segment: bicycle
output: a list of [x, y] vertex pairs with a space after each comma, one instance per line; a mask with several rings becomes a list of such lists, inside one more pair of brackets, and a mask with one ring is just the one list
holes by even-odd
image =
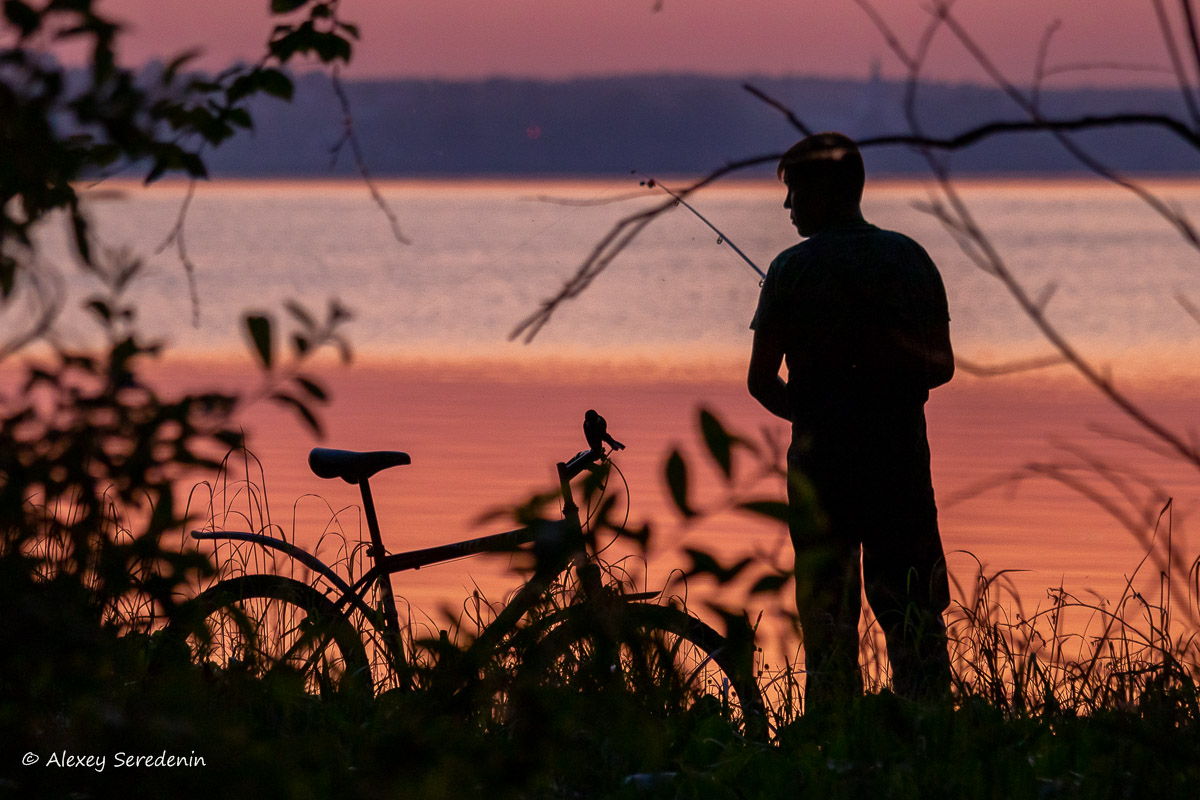
[[[374, 691], [374, 674], [361, 633], [350, 620], [356, 613], [383, 648], [388, 668], [402, 687], [411, 688], [414, 670], [405, 648], [391, 575], [480, 553], [532, 549], [536, 566], [531, 577], [459, 655], [469, 674], [491, 659], [544, 683], [619, 683], [636, 692], [663, 692], [671, 706], [685, 706], [706, 696], [718, 699], [747, 735], [760, 737], [766, 734], [764, 703], [753, 673], [753, 633], [730, 640], [677, 606], [652, 603], [662, 592], [624, 593], [604, 584], [595, 553], [591, 552], [570, 483], [584, 472], [607, 469], [611, 452], [603, 446], [624, 447], [606, 434], [603, 418], [589, 411], [584, 426], [590, 447], [556, 466], [562, 519], [536, 522], [514, 530], [391, 555], [384, 546], [369, 480], [380, 472], [412, 463], [408, 454], [397, 451], [355, 451], [313, 448], [308, 463], [315, 476], [358, 485], [370, 539], [365, 552], [372, 566], [351, 584], [316, 556], [286, 541], [262, 534], [236, 531], [192, 531], [195, 540], [245, 542], [273, 549], [312, 571], [313, 585], [277, 574], [247, 574], [220, 580], [191, 600], [192, 617], [169, 627], [173, 634], [187, 637], [194, 660], [222, 667], [236, 666], [261, 674], [284, 668], [301, 674], [313, 691]], [[544, 603], [548, 589], [575, 568], [573, 601], [558, 609]], [[377, 590], [377, 607], [367, 601], [371, 590]], [[493, 689], [501, 696], [512, 687]]]

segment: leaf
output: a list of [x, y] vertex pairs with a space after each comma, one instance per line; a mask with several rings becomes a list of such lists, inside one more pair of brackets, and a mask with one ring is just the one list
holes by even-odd
[[303, 376], [295, 376], [296, 383], [303, 388], [305, 392], [318, 401], [326, 402], [328, 398], [327, 394], [323, 388], [314, 381]]
[[[306, 42], [307, 36], [298, 30], [290, 29], [277, 38], [273, 38], [269, 43], [270, 54], [282, 63], [287, 61], [298, 52], [305, 51], [309, 48]], [[281, 32], [277, 28], [277, 33]]]
[[686, 571], [689, 576], [699, 574], [719, 574], [722, 570], [719, 564], [713, 556], [706, 552], [689, 548], [685, 548], [685, 552], [692, 562], [692, 567]]
[[241, 432], [230, 430], [219, 430], [212, 435], [214, 439], [231, 449], [241, 448], [244, 443], [244, 437]]
[[353, 356], [349, 342], [344, 337], [336, 336], [331, 336], [331, 341], [338, 350], [340, 358], [343, 364], [348, 364], [352, 362]]
[[298, 9], [307, 4], [308, 0], [271, 0], [271, 12], [278, 15], [290, 13]]
[[281, 392], [271, 394], [271, 399], [280, 404], [292, 408], [306, 425], [319, 437], [323, 437], [323, 429], [317, 417], [305, 403], [297, 398]]
[[329, 304], [328, 315], [328, 321], [331, 326], [335, 324], [352, 318], [352, 313], [336, 299], [331, 299]]
[[254, 351], [263, 367], [269, 371], [272, 366], [272, 323], [268, 317], [260, 315], [249, 314], [244, 317], [243, 323], [252, 343]]
[[92, 264], [90, 244], [88, 234], [88, 222], [76, 205], [72, 210], [71, 221], [74, 241], [81, 258], [86, 264]]
[[286, 310], [305, 327], [311, 330], [316, 327], [315, 321], [309, 312], [298, 303], [294, 301], [288, 300], [284, 304]]
[[790, 507], [787, 502], [775, 500], [752, 500], [739, 503], [737, 508], [772, 519], [785, 522], [789, 519]]
[[699, 412], [699, 423], [704, 440], [710, 454], [720, 467], [727, 481], [732, 477], [732, 465], [731, 446], [734, 438], [726, 430], [713, 413], [703, 407]]
[[352, 46], [349, 40], [335, 33], [316, 33], [313, 44], [319, 58], [326, 63], [338, 60], [345, 62], [350, 60], [352, 52]]
[[722, 585], [734, 581], [740, 573], [753, 563], [753, 558], [747, 557], [728, 567], [722, 566], [711, 553], [686, 547], [685, 552], [692, 561], [692, 566], [687, 572], [688, 576], [705, 575], [711, 575]]
[[38, 13], [26, 3], [21, 0], [5, 0], [3, 7], [4, 14], [10, 23], [20, 30], [22, 38], [27, 38], [36, 32], [40, 26], [41, 19]]
[[338, 26], [354, 39], [360, 39], [360, 32], [358, 26], [351, 23], [339, 22]]
[[778, 573], [765, 576], [756, 581], [749, 591], [750, 595], [778, 593], [786, 584], [791, 577], [790, 575], [783, 573]]
[[108, 304], [99, 299], [94, 299], [87, 303], [86, 308], [92, 311], [106, 323], [111, 321], [112, 312]]
[[208, 178], [207, 168], [199, 155], [195, 153], [183, 152], [180, 156], [181, 162], [185, 170], [191, 177], [200, 178]]
[[257, 80], [258, 86], [269, 95], [290, 101], [294, 93], [294, 85], [291, 79], [282, 71], [274, 69], [263, 69], [258, 73]]
[[249, 130], [253, 129], [253, 122], [249, 113], [243, 108], [231, 108], [226, 111], [226, 116], [231, 123], [241, 128]]
[[234, 79], [226, 91], [226, 103], [233, 104], [245, 98], [256, 91], [257, 85], [252, 75], [241, 75]]
[[678, 450], [673, 450], [667, 460], [665, 467], [665, 477], [673, 500], [680, 513], [685, 517], [690, 518], [696, 515], [695, 510], [691, 508], [688, 502], [688, 477], [686, 463]]
[[15, 286], [16, 275], [18, 266], [16, 260], [8, 256], [0, 255], [0, 296], [6, 301], [12, 293]]
[[164, 70], [162, 77], [162, 81], [164, 85], [172, 83], [175, 79], [180, 69], [188, 63], [198, 57], [202, 51], [198, 49], [190, 49], [177, 56], [168, 63]]

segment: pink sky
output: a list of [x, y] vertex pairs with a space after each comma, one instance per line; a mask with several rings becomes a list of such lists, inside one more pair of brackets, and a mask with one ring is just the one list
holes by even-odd
[[[360, 77], [394, 76], [469, 78], [496, 75], [552, 77], [657, 71], [733, 74], [815, 74], [858, 77], [867, 75], [873, 59], [880, 59], [886, 75], [900, 75], [900, 68], [864, 12], [851, 0], [663, 0], [663, 10], [653, 13], [654, 0], [344, 0], [342, 16], [364, 30], [351, 74]], [[1064, 21], [1052, 47], [1051, 64], [1102, 60], [1166, 65], [1167, 60], [1149, 0], [960, 0], [954, 11], [1013, 80], [1028, 82], [1042, 31], [1057, 17]], [[162, 57], [197, 44], [205, 48], [207, 67], [260, 55], [269, 27], [268, 0], [104, 0], [104, 7], [131, 23], [125, 51], [134, 60]], [[946, 80], [985, 80], [981, 72], [946, 35], [932, 52], [929, 75]], [[911, 44], [927, 19], [925, 0], [874, 0], [902, 39]], [[1170, 76], [1102, 71], [1060, 79], [1056, 83], [1165, 82]]]

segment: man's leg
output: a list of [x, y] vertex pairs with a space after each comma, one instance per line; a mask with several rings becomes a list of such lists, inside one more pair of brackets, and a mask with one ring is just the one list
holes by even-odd
[[795, 552], [795, 571], [797, 610], [805, 649], [806, 692], [806, 711], [834, 708], [841, 698], [861, 695], [863, 687], [858, 661], [859, 647], [858, 623], [861, 609], [860, 546], [856, 540], [844, 541], [837, 536], [836, 515], [826, 514], [826, 521], [814, 519], [811, 496], [795, 478], [789, 480], [790, 532]]
[[917, 700], [929, 700], [948, 696], [952, 679], [945, 626], [942, 613], [947, 604], [942, 586], [947, 583], [944, 561], [938, 560], [902, 558], [896, 553], [881, 553], [870, 547], [864, 547], [863, 567], [867, 599], [885, 635], [895, 693]]

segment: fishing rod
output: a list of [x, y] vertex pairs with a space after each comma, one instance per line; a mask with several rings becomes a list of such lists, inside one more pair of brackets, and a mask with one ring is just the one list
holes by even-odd
[[717, 245], [728, 244], [731, 249], [760, 276], [760, 287], [767, 276], [744, 252], [721, 231], [699, 212], [676, 193], [653, 178], [647, 177], [640, 183], [648, 188], [656, 188], [660, 189], [673, 198], [677, 205], [681, 205], [689, 211], [714, 232], [718, 235]]

